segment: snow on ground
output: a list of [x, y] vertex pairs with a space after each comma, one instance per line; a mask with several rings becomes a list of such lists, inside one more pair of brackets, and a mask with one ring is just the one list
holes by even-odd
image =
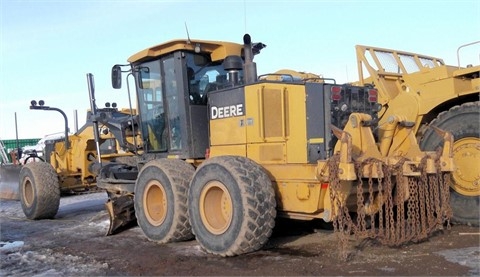
[[39, 251], [30, 251], [28, 245], [24, 245], [24, 241], [16, 241], [14, 242], [0, 242], [0, 253], [2, 261], [0, 271], [0, 276], [47, 276], [98, 275], [105, 274], [108, 267], [108, 263], [100, 263], [88, 261], [81, 257], [69, 255], [65, 255], [62, 253], [56, 253], [51, 249], [46, 249]]
[[[19, 240], [17, 241], [0, 241], [0, 255], [1, 259], [0, 268], [0, 276], [66, 276], [105, 275], [109, 267], [107, 263], [98, 262], [84, 257], [72, 255], [65, 255], [60, 249], [40, 248], [33, 244], [36, 242], [27, 242]], [[67, 218], [70, 217], [69, 210], [76, 210], [83, 211], [92, 209], [92, 202], [97, 211], [101, 210], [101, 207], [107, 198], [105, 193], [94, 193], [82, 195], [62, 197], [59, 211], [56, 218], [61, 217]], [[17, 220], [25, 220], [20, 201], [6, 200], [0, 200], [0, 212], [2, 216]], [[106, 220], [94, 216], [91, 220], [87, 220], [83, 224], [71, 226], [71, 229], [83, 228], [87, 227], [103, 232], [108, 228], [108, 217]], [[2, 227], [0, 224], [0, 232], [7, 232]], [[105, 214], [102, 211], [97, 214]]]
[[456, 263], [471, 268], [470, 273], [474, 276], [480, 276], [480, 248], [477, 246], [472, 247], [457, 249], [452, 249], [435, 252], [435, 254], [442, 256], [449, 262]]

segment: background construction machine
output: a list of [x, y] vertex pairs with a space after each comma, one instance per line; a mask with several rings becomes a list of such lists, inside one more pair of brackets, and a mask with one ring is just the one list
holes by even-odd
[[361, 237], [372, 237], [390, 245], [423, 239], [442, 226], [450, 216], [448, 201], [448, 175], [453, 169], [451, 154], [452, 135], [439, 129], [435, 129], [444, 143], [443, 152], [421, 152], [412, 131], [413, 123], [393, 114], [388, 119], [389, 133], [377, 134], [378, 91], [370, 86], [339, 85], [332, 79], [321, 79], [318, 75], [287, 71], [258, 76], [253, 58], [266, 45], [252, 42], [249, 35], [244, 35], [244, 44], [216, 41], [190, 40], [173, 40], [144, 50], [130, 57], [130, 69], [124, 71], [120, 65], [112, 67], [112, 83], [115, 88], [120, 88], [122, 70], [135, 79], [138, 119], [144, 153], [138, 157], [138, 165], [105, 164], [98, 175], [98, 186], [106, 189], [110, 198], [106, 204], [111, 220], [108, 235], [136, 219], [148, 239], [164, 243], [195, 238], [207, 252], [223, 256], [231, 256], [258, 250], [269, 239], [277, 216], [303, 220], [322, 219], [331, 223], [344, 240], [352, 232]]
[[[32, 219], [38, 219], [53, 218], [58, 211], [61, 194], [85, 192], [96, 188], [96, 174], [93, 166], [95, 161], [108, 161], [133, 156], [131, 152], [126, 152], [121, 149], [117, 140], [122, 134], [115, 136], [105, 126], [97, 126], [91, 116], [91, 112], [87, 112], [87, 122], [74, 135], [68, 135], [68, 124], [66, 115], [60, 109], [43, 105], [44, 101], [32, 101], [30, 108], [36, 110], [59, 111], [65, 118], [65, 134], [62, 138], [46, 141], [43, 156], [44, 162], [35, 162], [25, 163], [20, 170], [19, 179], [19, 191], [22, 208], [27, 218]], [[130, 122], [132, 111], [128, 109], [118, 110], [115, 103], [112, 108], [108, 103], [106, 108], [98, 109], [98, 113], [112, 122]], [[98, 130], [100, 127], [98, 145], [93, 130]]]
[[[416, 133], [422, 150], [435, 151], [443, 143], [441, 138], [435, 134], [434, 128], [428, 128], [434, 126], [450, 132], [454, 135], [453, 154], [455, 165], [452, 177], [450, 202], [453, 212], [452, 222], [478, 226], [480, 218], [480, 106], [479, 102], [480, 90], [480, 65], [461, 67], [458, 55], [458, 66], [446, 65], [442, 59], [408, 52], [358, 45], [356, 49], [360, 80], [356, 85], [373, 84], [378, 91], [378, 101], [383, 105], [379, 113], [379, 134], [386, 132], [389, 127], [385, 124], [391, 114], [402, 115], [406, 120], [416, 123], [411, 129]], [[457, 56], [463, 47], [477, 45], [479, 41], [459, 47], [457, 51]]]
[[[6, 148], [2, 140], [0, 140], [0, 198], [5, 199], [19, 199], [18, 190], [18, 181], [19, 173], [21, 169], [21, 165], [9, 161], [9, 157], [7, 153]], [[18, 151], [18, 147], [16, 150]]]

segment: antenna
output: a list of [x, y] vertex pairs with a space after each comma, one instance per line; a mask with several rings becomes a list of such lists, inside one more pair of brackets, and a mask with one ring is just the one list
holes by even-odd
[[187, 44], [191, 44], [191, 40], [190, 39], [188, 29], [186, 21], [185, 23], [185, 27], [187, 35]]

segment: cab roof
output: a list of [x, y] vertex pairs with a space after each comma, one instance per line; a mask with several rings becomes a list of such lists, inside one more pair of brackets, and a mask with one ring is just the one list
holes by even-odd
[[201, 40], [194, 40], [176, 39], [147, 48], [131, 56], [128, 60], [128, 62], [133, 63], [149, 59], [160, 56], [180, 50], [195, 51], [195, 46], [200, 46], [200, 53], [209, 53], [212, 61], [223, 60], [226, 56], [233, 55], [241, 55], [243, 44], [239, 44], [230, 42]]

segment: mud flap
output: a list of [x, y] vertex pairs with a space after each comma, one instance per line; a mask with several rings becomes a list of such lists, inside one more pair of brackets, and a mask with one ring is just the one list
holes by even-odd
[[109, 196], [109, 200], [105, 203], [105, 206], [109, 215], [110, 223], [109, 228], [106, 235], [113, 235], [131, 227], [135, 226], [137, 224], [134, 209], [134, 202], [133, 195], [128, 194], [126, 195], [110, 197]]
[[2, 164], [0, 167], [0, 199], [9, 199], [18, 200], [20, 199], [19, 192], [19, 179], [20, 171], [22, 167], [21, 165], [7, 164]]

